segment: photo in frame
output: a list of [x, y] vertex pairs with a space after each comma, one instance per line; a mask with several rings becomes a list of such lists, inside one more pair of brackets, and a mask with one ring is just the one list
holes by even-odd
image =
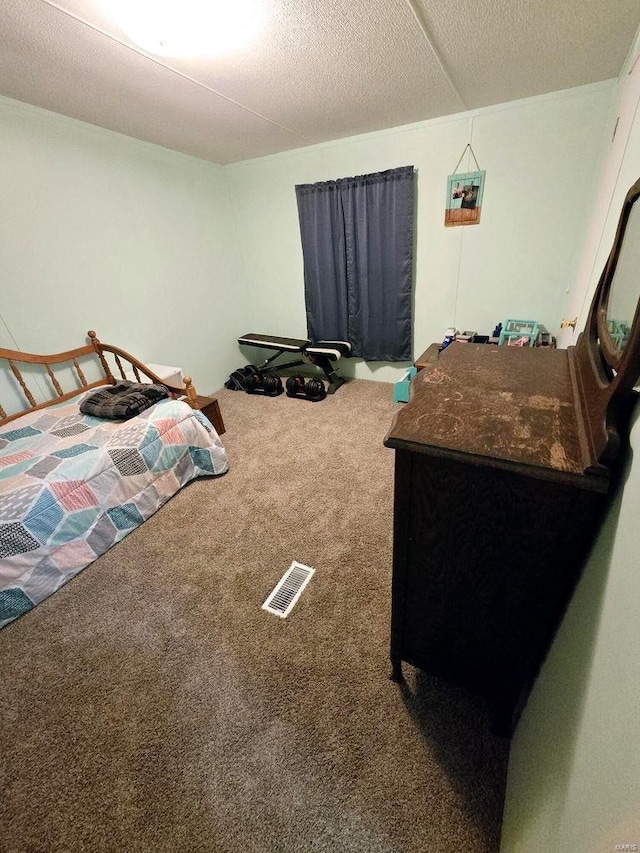
[[481, 215], [482, 203], [486, 171], [482, 170], [472, 172], [453, 174], [447, 177], [447, 192], [444, 224], [448, 227], [453, 226], [479, 224]]

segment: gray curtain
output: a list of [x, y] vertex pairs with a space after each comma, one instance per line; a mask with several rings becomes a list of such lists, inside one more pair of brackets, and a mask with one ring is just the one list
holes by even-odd
[[414, 167], [406, 166], [378, 173], [326, 182], [296, 186], [303, 254], [308, 335], [313, 340], [346, 340], [352, 344], [353, 354], [371, 361], [410, 361], [412, 357], [412, 320], [411, 316], [413, 251]]

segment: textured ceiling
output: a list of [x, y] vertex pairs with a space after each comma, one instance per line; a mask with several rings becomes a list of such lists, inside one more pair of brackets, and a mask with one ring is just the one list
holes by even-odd
[[133, 46], [96, 0], [2, 0], [0, 7], [0, 94], [218, 163], [227, 163], [311, 144], [616, 77], [640, 22], [639, 0], [610, 0], [604, 8], [600, 0], [417, 0], [265, 0], [264, 27], [249, 47], [231, 56], [190, 60], [150, 56]]

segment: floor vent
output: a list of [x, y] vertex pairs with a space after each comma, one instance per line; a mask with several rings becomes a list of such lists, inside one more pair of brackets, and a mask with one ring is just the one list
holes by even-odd
[[263, 604], [262, 609], [286, 619], [315, 571], [314, 569], [294, 561]]

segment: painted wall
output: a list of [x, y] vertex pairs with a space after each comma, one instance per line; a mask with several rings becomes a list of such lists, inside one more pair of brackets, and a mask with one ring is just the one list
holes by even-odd
[[203, 394], [219, 388], [238, 357], [235, 336], [243, 332], [243, 282], [238, 274], [235, 231], [222, 167], [0, 97], [0, 316], [0, 346], [38, 352], [53, 352], [84, 344], [86, 331], [94, 327], [103, 341], [119, 345], [147, 361], [184, 367]]
[[603, 163], [598, 183], [593, 196], [594, 200], [587, 236], [578, 266], [578, 271], [574, 285], [569, 294], [564, 315], [568, 318], [577, 318], [575, 330], [567, 329], [560, 333], [559, 344], [566, 347], [575, 342], [580, 331], [584, 327], [593, 295], [613, 242], [617, 225], [619, 212], [628, 189], [640, 176], [637, 159], [640, 142], [640, 131], [637, 120], [640, 97], [640, 85], [639, 60], [632, 60], [639, 50], [637, 46], [631, 50], [617, 86], [606, 130], [603, 151]]
[[[517, 729], [511, 749], [501, 849], [502, 853], [532, 853], [573, 850], [583, 853], [607, 853], [616, 849], [640, 850], [640, 714], [638, 710], [638, 686], [640, 682], [640, 576], [638, 572], [640, 499], [640, 407], [636, 407], [631, 433], [631, 446], [623, 479], [573, 599]], [[581, 273], [567, 303], [583, 318], [613, 238], [621, 204], [630, 186], [640, 177], [640, 60], [635, 61], [639, 40], [620, 78], [615, 100], [620, 119], [614, 143], [608, 141], [594, 215], [579, 266]]]
[[[304, 149], [223, 168], [0, 97], [0, 180], [4, 197], [0, 210], [0, 345], [27, 350], [54, 351], [84, 340], [86, 328], [95, 327], [103, 340], [118, 343], [148, 361], [179, 365], [192, 374], [201, 392], [219, 388], [231, 369], [256, 352], [239, 353], [235, 338], [248, 330], [302, 336], [306, 334], [301, 252], [294, 185], [413, 163], [418, 169], [417, 195], [414, 354], [441, 337], [449, 325], [489, 332], [498, 320], [513, 316], [537, 318], [557, 329], [567, 286], [575, 274], [576, 254], [592, 199], [592, 179], [614, 88], [606, 83]], [[481, 226], [445, 229], [442, 223], [446, 178], [469, 139], [488, 177]], [[383, 380], [396, 379], [399, 368], [350, 363], [351, 373]]]
[[[415, 269], [414, 355], [418, 355], [433, 341], [441, 340], [448, 325], [490, 333], [497, 322], [509, 317], [538, 319], [557, 333], [568, 291], [575, 277], [579, 253], [591, 209], [603, 137], [614, 89], [613, 82], [590, 86], [330, 143], [227, 166], [226, 171], [238, 231], [243, 274], [253, 296], [246, 313], [247, 331], [306, 337], [302, 260], [294, 185], [413, 164], [418, 170]], [[443, 224], [446, 179], [470, 139], [481, 167], [488, 172], [480, 226], [445, 228]], [[386, 381], [397, 379], [398, 367], [345, 363], [342, 371]], [[468, 154], [459, 169], [475, 168]]]

